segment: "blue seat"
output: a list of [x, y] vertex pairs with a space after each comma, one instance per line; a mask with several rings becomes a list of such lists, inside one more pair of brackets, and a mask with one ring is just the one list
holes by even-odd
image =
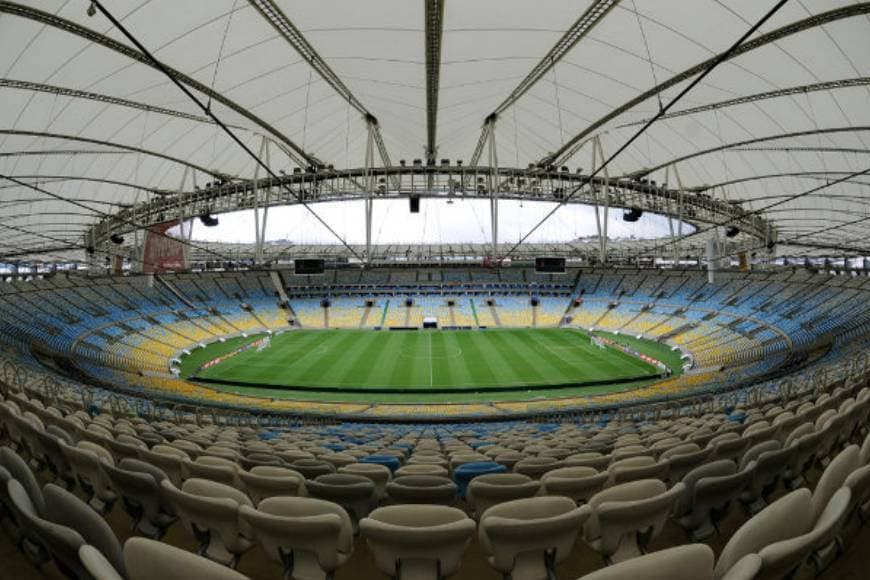
[[371, 455], [360, 459], [360, 463], [372, 463], [387, 466], [393, 473], [402, 465], [398, 458], [391, 455]]
[[456, 468], [454, 475], [454, 479], [458, 487], [460, 497], [464, 498], [469, 484], [472, 479], [480, 475], [495, 473], [502, 473], [507, 471], [506, 466], [492, 461], [482, 461], [463, 464]]

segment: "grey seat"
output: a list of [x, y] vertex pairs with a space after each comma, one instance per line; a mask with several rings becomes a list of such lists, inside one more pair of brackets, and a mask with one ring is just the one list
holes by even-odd
[[353, 530], [357, 530], [359, 520], [367, 516], [376, 505], [376, 486], [369, 478], [359, 475], [339, 473], [321, 475], [306, 484], [309, 496], [334, 502], [347, 510], [353, 524]]
[[540, 488], [540, 482], [527, 475], [518, 473], [494, 473], [477, 476], [468, 484], [467, 501], [479, 520], [490, 507], [504, 502], [533, 497], [537, 494]]
[[197, 579], [220, 580], [250, 580], [248, 577], [207, 559], [161, 542], [143, 538], [130, 538], [124, 546], [124, 557], [130, 580], [192, 580]]
[[692, 544], [663, 550], [622, 562], [584, 576], [578, 580], [712, 580], [714, 561], [713, 551], [707, 546], [702, 544]]
[[555, 566], [569, 557], [580, 528], [590, 515], [590, 506], [577, 507], [573, 500], [565, 497], [553, 496], [520, 499], [498, 504], [487, 510], [480, 519], [479, 540], [491, 566], [506, 577], [515, 580], [545, 580], [555, 577]]
[[297, 459], [289, 465], [290, 468], [302, 474], [306, 480], [311, 480], [323, 475], [331, 474], [336, 472], [336, 468], [332, 464], [325, 461], [314, 459]]
[[253, 507], [250, 499], [242, 492], [232, 487], [208, 480], [200, 479], [190, 479], [185, 482], [181, 490], [177, 489], [169, 480], [164, 480], [161, 484], [168, 498], [173, 504], [184, 526], [199, 543], [198, 553], [223, 564], [235, 568], [241, 556], [253, 546], [251, 530], [239, 521], [239, 510], [241, 506]]
[[795, 452], [795, 447], [781, 448], [778, 441], [774, 440], [758, 444], [744, 454], [741, 464], [741, 470], [751, 461], [755, 461], [755, 467], [750, 478], [749, 484], [741, 495], [740, 499], [750, 516], [755, 514], [768, 505], [769, 498], [777, 488], [783, 476], [783, 473], [789, 464]]
[[78, 556], [78, 550], [87, 543], [78, 532], [64, 526], [53, 523], [39, 517], [24, 488], [17, 480], [10, 480], [7, 485], [7, 492], [14, 515], [20, 526], [24, 537], [29, 541], [34, 541], [32, 545], [24, 544], [26, 552], [39, 566], [50, 557], [61, 572], [69, 578], [91, 579]]
[[684, 478], [685, 490], [675, 504], [675, 520], [687, 533], [692, 541], [706, 540], [719, 531], [718, 524], [726, 515], [733, 501], [737, 500], [749, 482], [755, 463], [751, 462], [744, 470], [738, 472], [734, 462], [726, 459], [713, 462], [695, 469]]
[[806, 533], [812, 528], [813, 520], [811, 501], [811, 494], [808, 489], [802, 488], [792, 492], [772, 503], [740, 527], [732, 536], [720, 554], [714, 569], [714, 580], [722, 580], [726, 575], [740, 560], [749, 555], [757, 554], [765, 547], [780, 541], [796, 537]]
[[458, 495], [458, 487], [450, 478], [434, 475], [408, 475], [397, 477], [386, 484], [386, 498], [389, 503], [396, 504], [433, 504], [450, 506], [456, 503]]
[[56, 524], [75, 530], [84, 539], [85, 543], [96, 548], [119, 573], [126, 574], [121, 545], [108, 523], [84, 502], [66, 490], [53, 484], [47, 484], [44, 490], [44, 494], [46, 506], [45, 519]]
[[160, 483], [169, 477], [158, 468], [145, 462], [132, 459], [123, 459], [118, 467], [106, 464], [103, 467], [113, 487], [120, 497], [125, 511], [131, 517], [133, 529], [145, 536], [154, 539], [161, 539], [168, 529], [177, 519], [174, 508], [170, 502], [166, 500]]
[[284, 569], [284, 578], [317, 579], [331, 578], [335, 570], [346, 562], [353, 552], [353, 529], [347, 510], [332, 502], [313, 498], [299, 497], [274, 497], [263, 500], [256, 510], [249, 506], [242, 506], [239, 511], [240, 520], [253, 530], [258, 541], [271, 559], [281, 563]]

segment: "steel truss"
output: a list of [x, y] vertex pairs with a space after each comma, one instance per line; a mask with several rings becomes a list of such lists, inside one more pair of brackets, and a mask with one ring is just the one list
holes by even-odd
[[[750, 214], [738, 205], [701, 194], [658, 187], [638, 180], [601, 177], [590, 180], [587, 175], [565, 171], [548, 171], [491, 166], [468, 167], [415, 165], [410, 167], [364, 167], [346, 170], [318, 170], [271, 178], [233, 182], [201, 190], [185, 191], [173, 196], [164, 196], [123, 209], [94, 226], [86, 238], [104, 242], [113, 233], [132, 232], [132, 221], [143, 227], [173, 219], [189, 219], [207, 213], [217, 214], [252, 208], [347, 200], [365, 200], [371, 193], [375, 199], [397, 199], [412, 196], [448, 199], [490, 199], [530, 200], [607, 206], [613, 208], [636, 208], [649, 212], [679, 217], [691, 224], [713, 224], [726, 221], [735, 225], [747, 236], [768, 240], [775, 231], [773, 224], [759, 216]], [[576, 191], [571, 198], [567, 199], [568, 193]]]
[[[560, 166], [573, 156], [582, 145], [585, 138], [610, 121], [658, 94], [701, 73], [720, 57], [716, 55], [691, 67], [648, 90], [611, 111], [588, 126], [569, 140], [556, 151], [540, 160], [539, 164], [543, 166]], [[746, 42], [733, 51], [729, 60], [756, 49], [778, 41], [797, 33], [843, 19], [870, 14], [870, 2], [861, 2], [813, 15], [762, 35]]]
[[[9, 14], [34, 21], [50, 27], [65, 31], [120, 54], [151, 68], [158, 68], [156, 64], [139, 51], [110, 37], [53, 14], [17, 3], [0, 0], [0, 13]], [[292, 153], [291, 158], [300, 166], [304, 167], [323, 164], [315, 156], [305, 151], [277, 129], [247, 109], [206, 85], [175, 69], [164, 65], [173, 77], [182, 83], [243, 116], [287, 146]]]

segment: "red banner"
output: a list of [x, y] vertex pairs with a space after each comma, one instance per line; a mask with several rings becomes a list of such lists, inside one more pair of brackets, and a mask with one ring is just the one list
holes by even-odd
[[186, 266], [185, 259], [184, 244], [179, 240], [166, 234], [170, 229], [178, 225], [177, 220], [151, 226], [146, 231], [143, 258], [143, 273], [157, 273], [168, 271], [184, 270]]

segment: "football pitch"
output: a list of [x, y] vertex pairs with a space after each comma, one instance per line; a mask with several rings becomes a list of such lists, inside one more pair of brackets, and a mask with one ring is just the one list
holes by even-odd
[[[270, 346], [245, 350], [207, 368], [201, 368], [205, 363], [254, 341], [254, 337], [236, 339], [197, 350], [182, 360], [182, 375], [220, 390], [262, 396], [331, 400], [384, 402], [457, 401], [530, 398], [533, 394], [544, 396], [576, 394], [579, 389], [593, 388], [596, 393], [640, 386], [658, 378], [660, 371], [652, 365], [613, 348], [600, 348], [592, 343], [588, 334], [576, 329], [543, 328], [527, 329], [385, 331], [359, 330], [295, 330], [272, 336]], [[634, 348], [661, 360], [673, 368], [665, 346], [635, 340]]]

